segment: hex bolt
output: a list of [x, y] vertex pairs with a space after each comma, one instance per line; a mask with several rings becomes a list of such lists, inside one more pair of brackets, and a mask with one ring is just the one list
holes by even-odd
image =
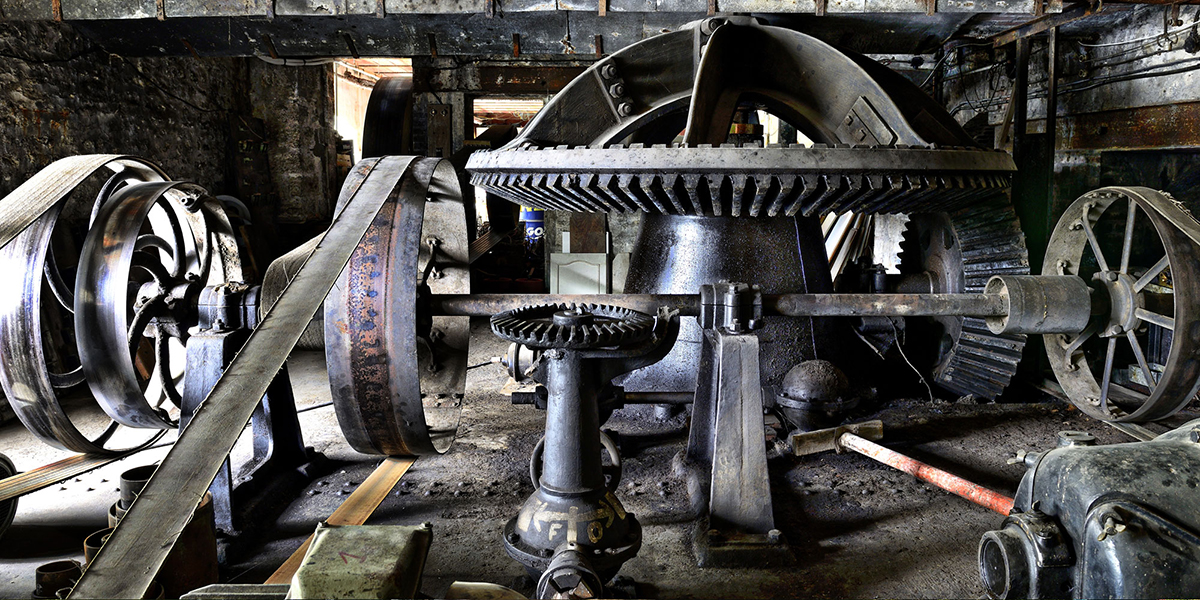
[[618, 80], [610, 85], [608, 88], [608, 92], [611, 96], [615, 98], [623, 96], [625, 94], [625, 90], [624, 85], [622, 81]]
[[573, 570], [568, 570], [554, 574], [551, 578], [550, 582], [558, 592], [563, 593], [569, 592], [573, 590], [582, 582], [582, 578], [580, 574]]
[[606, 79], [612, 79], [616, 77], [617, 73], [615, 65], [611, 62], [601, 65], [600, 72], [601, 76]]
[[1118, 273], [1114, 271], [1109, 271], [1105, 273], [1106, 280], [1113, 282], [1118, 281], [1119, 277]]
[[628, 101], [624, 101], [619, 104], [617, 108], [617, 111], [620, 116], [630, 116], [633, 112], [633, 108], [632, 103]]

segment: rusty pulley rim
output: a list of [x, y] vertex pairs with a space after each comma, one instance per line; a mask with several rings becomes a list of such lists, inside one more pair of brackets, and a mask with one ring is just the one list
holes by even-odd
[[598, 304], [552, 303], [522, 307], [494, 315], [491, 319], [491, 328], [496, 335], [506, 340], [536, 348], [586, 349], [634, 344], [649, 339], [654, 330], [654, 319], [646, 314], [622, 307]]
[[[369, 193], [389, 194], [325, 301], [324, 324], [325, 350], [335, 410], [341, 430], [349, 445], [361, 453], [397, 456], [441, 454], [449, 449], [457, 432], [465, 386], [469, 317], [428, 316], [426, 293], [468, 293], [466, 216], [454, 169], [448, 162], [427, 158], [400, 157], [406, 162], [389, 161], [371, 170], [353, 172], [354, 179], [387, 179], [387, 189], [375, 189]], [[417, 280], [424, 274], [425, 284]]]
[[[1095, 296], [1107, 298], [1105, 314], [1094, 315], [1089, 327], [1077, 335], [1046, 335], [1044, 344], [1054, 373], [1073, 404], [1089, 416], [1106, 421], [1135, 422], [1167, 418], [1191, 402], [1200, 387], [1200, 350], [1190, 329], [1170, 331], [1178, 323], [1190, 325], [1200, 318], [1200, 305], [1195, 300], [1200, 287], [1200, 272], [1195, 268], [1200, 246], [1171, 215], [1195, 222], [1191, 216], [1177, 210], [1176, 202], [1167, 194], [1143, 187], [1106, 187], [1085, 194], [1068, 207], [1052, 233], [1041, 272], [1082, 276], [1092, 284]], [[1119, 213], [1124, 204], [1124, 222], [1110, 224], [1122, 245], [1105, 249], [1108, 240], [1100, 220], [1107, 214]], [[1146, 256], [1144, 244], [1133, 243], [1139, 232], [1157, 236], [1163, 254]], [[1139, 371], [1144, 381], [1115, 381], [1118, 366], [1127, 366], [1130, 378]], [[1163, 364], [1155, 363], [1154, 345]], [[1164, 314], [1169, 303], [1171, 315]]]

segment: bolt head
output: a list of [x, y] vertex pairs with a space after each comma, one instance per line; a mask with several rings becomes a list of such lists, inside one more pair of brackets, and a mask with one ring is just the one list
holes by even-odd
[[618, 82], [611, 84], [608, 89], [609, 94], [613, 97], [618, 97], [623, 96], [625, 91], [623, 83], [618, 81]]
[[1200, 443], [1200, 428], [1195, 428], [1190, 431], [1189, 439], [1195, 443]]
[[600, 72], [601, 76], [607, 79], [615, 78], [616, 74], [616, 69], [615, 65], [611, 63], [607, 63], [601, 67]]
[[559, 592], [568, 592], [575, 589], [582, 581], [581, 575], [573, 571], [563, 571], [553, 575], [550, 580], [551, 585]]
[[1113, 282], [1117, 281], [1119, 278], [1119, 274], [1114, 271], [1109, 271], [1105, 273], [1106, 280]]
[[626, 101], [619, 104], [617, 108], [618, 112], [621, 116], [630, 116], [633, 112], [633, 108], [632, 103]]

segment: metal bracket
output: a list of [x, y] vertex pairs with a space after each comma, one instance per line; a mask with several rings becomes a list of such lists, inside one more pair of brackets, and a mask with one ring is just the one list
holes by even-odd
[[741, 283], [724, 282], [700, 286], [701, 303], [699, 323], [704, 329], [720, 329], [735, 333], [741, 333], [758, 328], [762, 317], [762, 295], [760, 286]]
[[[255, 520], [253, 514], [266, 497], [274, 495], [268, 492], [303, 483], [297, 468], [311, 462], [313, 454], [304, 446], [287, 369], [285, 364], [275, 376], [250, 420], [250, 432], [253, 437], [251, 459], [235, 470], [227, 458], [209, 489], [213, 497], [214, 521], [217, 529], [234, 536]], [[187, 341], [187, 368], [185, 372], [181, 428], [186, 426], [199, 405], [207, 396], [257, 324], [258, 287], [224, 285], [205, 288], [201, 294], [199, 328]]]

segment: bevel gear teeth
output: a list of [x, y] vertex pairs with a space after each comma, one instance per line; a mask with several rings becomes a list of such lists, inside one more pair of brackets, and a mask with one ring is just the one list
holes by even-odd
[[[947, 212], [962, 254], [963, 291], [967, 293], [982, 293], [988, 280], [994, 275], [1028, 275], [1030, 271], [1027, 248], [1014, 211], [1007, 199], [996, 199], [984, 205]], [[944, 354], [933, 372], [933, 379], [941, 387], [959, 394], [994, 399], [1008, 386], [1016, 372], [1026, 341], [1024, 334], [992, 334], [983, 319], [972, 317], [961, 317], [961, 327], [958, 337]], [[919, 260], [920, 256], [910, 256], [910, 249], [901, 252], [901, 259]], [[916, 234], [915, 228], [905, 233]]]
[[[527, 306], [494, 315], [491, 319], [491, 327], [494, 334], [506, 340], [536, 348], [584, 349], [618, 346], [636, 343], [649, 339], [653, 333], [655, 321], [651, 316], [622, 307], [594, 304], [559, 303]], [[554, 322], [555, 313], [582, 311], [590, 315], [591, 322], [568, 325], [562, 325]]]
[[[774, 163], [755, 158], [763, 149], [746, 148], [672, 148], [667, 156], [660, 150], [631, 147], [603, 149], [612, 155], [612, 163], [575, 165], [576, 172], [548, 173], [544, 171], [587, 150], [532, 149], [516, 153], [500, 150], [470, 159], [471, 183], [516, 203], [553, 210], [745, 217], [822, 216], [831, 212], [887, 213], [930, 212], [983, 204], [1007, 194], [1011, 173], [996, 162], [994, 152], [980, 149], [896, 148], [833, 149], [815, 146], [811, 148], [770, 148], [782, 162]], [[716, 162], [701, 175], [683, 161], [648, 172], [644, 163], [672, 155], [704, 157], [713, 152], [734, 152], [726, 162]], [[886, 157], [851, 168], [842, 166], [837, 160], [810, 158], [823, 152], [857, 152], [891, 152]], [[524, 169], [528, 171], [498, 173], [495, 169]], [[937, 156], [952, 157], [938, 163]]]

